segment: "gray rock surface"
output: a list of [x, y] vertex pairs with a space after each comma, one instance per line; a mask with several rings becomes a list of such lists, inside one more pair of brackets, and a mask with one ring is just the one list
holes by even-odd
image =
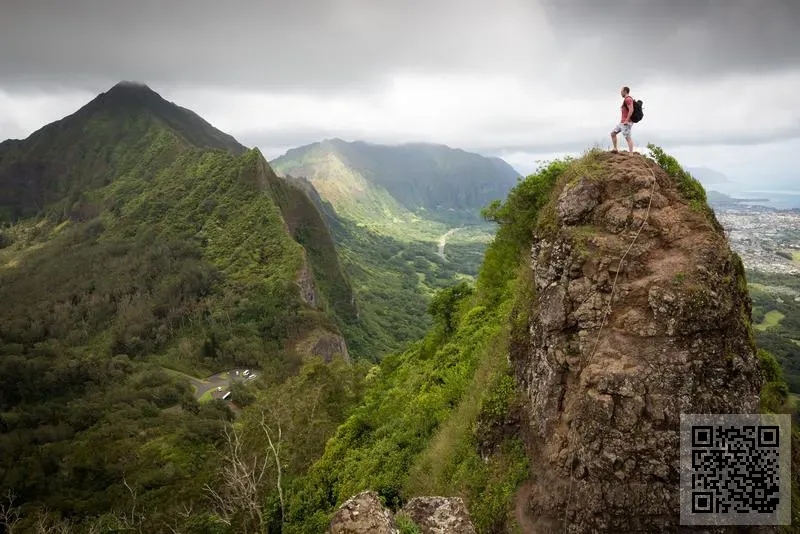
[[462, 499], [457, 497], [416, 497], [407, 503], [403, 510], [420, 528], [423, 534], [476, 534], [473, 526], [468, 512]]
[[[417, 497], [410, 500], [403, 509], [403, 513], [414, 521], [423, 534], [476, 534], [463, 500], [456, 497]], [[373, 491], [365, 491], [346, 501], [338, 510], [330, 524], [329, 534], [400, 534], [392, 512], [381, 504], [378, 494]]]
[[392, 513], [382, 505], [376, 492], [372, 491], [365, 491], [351, 498], [343, 503], [332, 519], [329, 530], [329, 534], [399, 534]]

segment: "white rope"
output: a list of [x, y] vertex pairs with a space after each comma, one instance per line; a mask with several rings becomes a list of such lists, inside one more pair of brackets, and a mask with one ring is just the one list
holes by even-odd
[[[600, 339], [600, 335], [610, 313], [618, 277], [622, 269], [622, 263], [637, 240], [649, 217], [650, 210], [657, 183], [655, 174], [650, 166], [646, 164], [647, 168], [650, 172], [653, 179], [653, 183], [645, 215], [643, 221], [626, 251], [620, 259], [612, 286], [609, 301], [604, 313], [601, 323], [596, 336], [594, 345], [585, 365], [582, 365], [579, 372], [589, 366], [599, 344]], [[570, 477], [564, 516], [564, 532], [567, 533], [568, 527], [567, 517], [571, 500], [572, 487], [574, 479], [573, 474], [575, 447], [573, 444], [569, 461], [570, 467]], [[575, 426], [570, 425], [570, 434], [574, 433]], [[571, 442], [570, 437], [575, 437], [568, 435], [568, 446]]]

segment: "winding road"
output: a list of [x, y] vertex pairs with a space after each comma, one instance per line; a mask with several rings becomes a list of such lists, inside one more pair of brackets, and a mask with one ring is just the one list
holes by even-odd
[[[173, 374], [187, 378], [194, 388], [195, 398], [202, 401], [205, 395], [210, 401], [211, 396], [206, 395], [220, 387], [224, 393], [227, 391], [233, 379], [242, 380], [246, 380], [243, 375], [236, 373], [240, 373], [245, 369], [234, 369], [218, 373], [207, 377], [202, 380], [187, 374], [169, 369], [164, 369]], [[258, 373], [254, 370], [254, 374]]]
[[446, 259], [444, 254], [444, 250], [446, 243], [447, 238], [452, 235], [456, 232], [463, 229], [464, 227], [457, 228], [451, 229], [444, 234], [439, 238], [438, 247], [438, 254], [442, 259]]

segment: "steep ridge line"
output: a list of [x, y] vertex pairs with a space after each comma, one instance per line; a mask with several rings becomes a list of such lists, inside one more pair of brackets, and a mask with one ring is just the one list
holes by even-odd
[[[645, 161], [645, 165], [647, 169], [651, 174], [653, 182], [646, 211], [642, 223], [630, 244], [620, 259], [617, 268], [612, 285], [608, 304], [604, 313], [603, 318], [598, 329], [596, 338], [591, 352], [585, 363], [581, 365], [580, 369], [585, 369], [590, 364], [599, 343], [603, 327], [604, 327], [612, 305], [618, 277], [622, 267], [623, 262], [635, 243], [648, 220], [653, 198], [657, 184], [657, 180], [655, 174], [650, 166]], [[570, 466], [570, 478], [564, 514], [564, 532], [567, 534], [568, 530], [568, 514], [571, 501], [572, 489], [574, 478], [574, 458], [575, 454], [574, 435], [572, 435], [569, 442], [573, 444], [569, 462]], [[575, 426], [570, 426], [570, 433], [575, 433]]]

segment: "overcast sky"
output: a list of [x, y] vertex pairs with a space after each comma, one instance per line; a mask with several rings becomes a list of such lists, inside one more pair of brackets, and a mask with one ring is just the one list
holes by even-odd
[[537, 160], [584, 150], [592, 145], [610, 146], [608, 133], [619, 119], [620, 86], [630, 85], [633, 96], [644, 100], [645, 119], [633, 128], [638, 145], [656, 142], [690, 166], [708, 166], [736, 179], [799, 178], [796, 161], [800, 143], [800, 0], [327, 0], [0, 0], [0, 139], [25, 137], [43, 125], [66, 115], [121, 79], [142, 81], [168, 99], [193, 110], [246, 145], [259, 147], [271, 159], [291, 147], [331, 137], [386, 143], [429, 141], [503, 157], [523, 173], [532, 170]]

